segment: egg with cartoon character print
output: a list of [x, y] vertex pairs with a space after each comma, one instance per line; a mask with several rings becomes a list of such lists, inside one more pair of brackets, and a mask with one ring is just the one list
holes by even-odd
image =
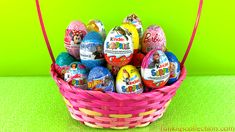
[[101, 35], [104, 41], [106, 37], [106, 33], [104, 25], [100, 20], [90, 20], [88, 24], [87, 23], [87, 28], [88, 32], [95, 31], [101, 34]]
[[146, 54], [151, 50], [154, 49], [165, 51], [166, 49], [166, 39], [165, 34], [163, 30], [160, 26], [154, 25], [152, 25], [148, 27], [144, 33], [142, 40], [142, 52]]
[[131, 65], [125, 65], [127, 66], [123, 66], [119, 71], [116, 78], [116, 91], [119, 93], [127, 94], [134, 93], [142, 93], [143, 91], [143, 87], [140, 74], [139, 75], [139, 71], [133, 66]]
[[139, 45], [140, 47], [139, 40], [139, 36], [138, 32], [136, 28], [133, 24], [129, 23], [123, 23], [121, 26], [129, 31], [131, 34], [132, 39], [133, 43], [134, 54], [138, 52], [139, 50]]
[[141, 69], [141, 74], [144, 85], [150, 88], [159, 88], [164, 86], [168, 81], [169, 80], [170, 74], [169, 68], [170, 64], [168, 59], [164, 52], [160, 50], [151, 50], [144, 58], [142, 62]]
[[66, 72], [64, 76], [64, 80], [68, 82], [69, 84], [74, 86], [78, 88], [85, 89], [87, 89], [87, 71], [86, 67], [79, 62], [72, 62], [70, 65], [69, 69]]
[[170, 73], [170, 77], [167, 83], [168, 84], [172, 84], [178, 80], [180, 73], [181, 69], [180, 71], [180, 64], [177, 58], [172, 52], [166, 51], [165, 53], [168, 59], [170, 64], [169, 69]]
[[67, 28], [65, 34], [64, 41], [65, 47], [69, 54], [73, 56], [74, 58], [79, 59], [80, 59], [80, 45], [84, 37], [87, 33], [86, 27], [82, 22], [78, 21], [72, 21]]
[[114, 92], [115, 88], [114, 90], [114, 82], [113, 77], [108, 69], [104, 67], [100, 66], [95, 66], [97, 67], [92, 68], [89, 73], [88, 78], [88, 89], [91, 90], [106, 92]]
[[80, 57], [82, 64], [84, 64], [88, 69], [92, 69], [93, 67], [98, 66], [104, 65], [105, 61], [103, 53], [103, 41], [102, 37], [98, 32], [92, 31], [93, 32], [88, 32], [82, 41], [81, 45], [80, 46]]
[[133, 43], [132, 39], [131, 34], [129, 31], [124, 28], [120, 26], [116, 26], [118, 27], [113, 28], [108, 34], [104, 43], [104, 53], [105, 59], [110, 65], [120, 67], [125, 65], [128, 64], [131, 60], [132, 59], [134, 50], [133, 49]]
[[138, 32], [139, 36], [139, 38], [142, 38], [143, 34], [143, 30], [142, 23], [138, 16], [135, 14], [131, 14], [127, 16], [123, 21], [123, 23], [129, 23], [133, 24], [136, 28]]

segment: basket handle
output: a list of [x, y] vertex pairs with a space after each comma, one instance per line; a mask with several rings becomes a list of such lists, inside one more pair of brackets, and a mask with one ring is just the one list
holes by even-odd
[[[199, 6], [198, 8], [197, 17], [195, 22], [193, 31], [185, 53], [183, 58], [181, 62], [181, 67], [183, 67], [185, 62], [187, 58], [189, 53], [192, 46], [193, 41], [195, 37], [196, 33], [200, 18], [201, 14], [202, 7], [203, 3], [203, 0], [200, 0]], [[49, 40], [47, 36], [46, 30], [44, 24], [41, 12], [39, 2], [39, 0], [36, 0], [36, 4], [37, 10], [38, 15], [41, 27], [44, 38], [45, 41], [48, 49], [48, 51], [50, 55], [51, 61], [52, 59], [53, 64], [55, 63], [55, 59], [51, 48]]]

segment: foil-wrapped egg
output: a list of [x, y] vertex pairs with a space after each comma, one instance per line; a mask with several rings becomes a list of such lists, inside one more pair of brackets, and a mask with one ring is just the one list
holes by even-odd
[[142, 40], [142, 52], [146, 54], [151, 50], [154, 49], [165, 51], [166, 49], [166, 39], [165, 34], [163, 30], [160, 26], [154, 25], [150, 26], [149, 26], [144, 33]]
[[138, 70], [133, 66], [131, 65], [128, 65], [124, 66], [120, 69], [116, 78], [116, 91], [119, 93], [129, 94], [132, 93], [142, 93], [143, 91], [143, 86], [141, 81], [141, 77]]
[[111, 64], [107, 64], [107, 67], [113, 76], [117, 76], [118, 72], [120, 69], [120, 67], [109, 65]]
[[62, 77], [64, 77], [65, 72], [69, 69], [69, 65], [73, 62], [77, 60], [71, 56], [71, 55], [66, 52], [62, 52], [57, 56], [56, 61], [56, 63], [59, 67], [56, 68], [57, 72]]
[[122, 27], [126, 29], [131, 33], [133, 44], [134, 54], [138, 52], [139, 50], [139, 45], [140, 47], [139, 40], [139, 35], [136, 28], [133, 24], [129, 23], [125, 23], [121, 25]]
[[167, 57], [163, 51], [159, 50], [151, 50], [144, 58], [142, 62], [141, 69], [141, 74], [143, 82], [146, 87], [153, 88], [158, 88], [163, 87], [168, 81], [170, 76], [169, 65], [170, 67], [169, 61]]
[[82, 41], [82, 40], [86, 34], [87, 32], [86, 27], [82, 22], [78, 21], [72, 21], [67, 28], [65, 33], [64, 44], [65, 42], [65, 47], [69, 54], [73, 56], [74, 58], [79, 59], [80, 55], [80, 45]]
[[178, 80], [180, 73], [181, 69], [180, 71], [180, 64], [176, 56], [171, 52], [168, 51], [166, 52], [165, 53], [168, 59], [170, 64], [169, 69], [170, 73], [170, 77], [167, 83], [170, 84], [172, 84]]
[[82, 41], [81, 45], [80, 46], [80, 57], [82, 64], [83, 64], [89, 69], [91, 69], [96, 66], [100, 66], [104, 64], [105, 62], [103, 52], [103, 40], [101, 36], [98, 32], [92, 31], [93, 32], [88, 32]]
[[70, 65], [70, 67], [66, 72], [64, 76], [64, 80], [68, 82], [69, 84], [74, 86], [78, 88], [85, 89], [87, 89], [87, 71], [86, 67], [79, 62], [72, 62]]
[[136, 28], [138, 32], [139, 36], [139, 38], [142, 38], [143, 34], [143, 30], [142, 23], [138, 16], [135, 14], [131, 14], [127, 16], [123, 21], [123, 23], [129, 23], [133, 24]]
[[97, 67], [92, 68], [89, 73], [88, 78], [88, 89], [91, 90], [106, 92], [114, 92], [114, 82], [113, 78], [111, 74], [107, 68], [101, 66], [97, 66]]
[[104, 41], [106, 37], [106, 33], [104, 25], [100, 20], [90, 20], [88, 24], [87, 23], [87, 28], [88, 32], [92, 31], [96, 31], [96, 32], [100, 33], [103, 38]]
[[114, 28], [108, 33], [108, 34], [104, 43], [104, 52], [105, 60], [111, 65], [120, 67], [125, 65], [129, 63], [131, 60], [133, 56], [133, 43], [131, 35], [131, 33], [122, 27], [118, 26]]

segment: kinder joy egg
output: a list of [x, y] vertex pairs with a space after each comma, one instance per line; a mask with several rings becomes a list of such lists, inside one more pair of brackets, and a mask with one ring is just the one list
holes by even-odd
[[180, 64], [176, 56], [171, 52], [167, 52], [169, 51], [165, 52], [166, 55], [168, 59], [170, 64], [169, 69], [170, 73], [170, 77], [167, 83], [170, 84], [172, 84], [178, 80], [180, 73]]
[[103, 38], [103, 41], [106, 37], [106, 33], [104, 25], [100, 20], [93, 20], [89, 21], [89, 23], [87, 24], [87, 28], [88, 32], [92, 31], [96, 31], [96, 32], [100, 33]]
[[109, 65], [111, 64], [107, 64], [107, 68], [108, 68], [112, 75], [116, 76], [117, 75], [119, 70], [120, 70], [120, 67]]
[[144, 58], [141, 67], [141, 74], [143, 82], [146, 87], [154, 88], [158, 88], [163, 87], [168, 81], [170, 76], [169, 65], [170, 67], [169, 61], [167, 57], [163, 51], [159, 50], [151, 50]]
[[133, 24], [127, 23], [125, 23], [121, 25], [122, 27], [126, 29], [131, 33], [133, 44], [134, 54], [138, 52], [139, 48], [139, 35], [136, 28]]
[[108, 34], [104, 43], [104, 53], [105, 59], [110, 65], [119, 67], [123, 66], [127, 64], [131, 61], [133, 54], [133, 43], [130, 32], [123, 28], [119, 26], [113, 28]]
[[88, 69], [92, 69], [93, 67], [103, 65], [105, 61], [104, 59], [103, 50], [103, 41], [101, 36], [98, 32], [92, 31], [93, 32], [88, 32], [84, 38], [80, 46], [80, 57], [82, 64], [84, 64]]
[[131, 63], [133, 66], [134, 66], [140, 71], [141, 66], [143, 59], [145, 56], [144, 54], [139, 52], [140, 53], [134, 53]]
[[64, 80], [68, 82], [69, 84], [82, 89], [87, 89], [87, 71], [85, 66], [78, 62], [72, 62], [70, 65], [69, 70], [67, 70], [64, 76]]
[[142, 40], [142, 52], [146, 54], [151, 50], [154, 49], [165, 51], [166, 45], [166, 38], [163, 30], [160, 26], [152, 25], [153, 26], [149, 26], [144, 33]]
[[93, 90], [105, 92], [110, 91], [112, 91], [113, 93], [114, 89], [114, 81], [112, 76], [108, 69], [104, 67], [98, 66], [93, 68], [92, 68], [90, 72], [89, 71], [88, 80], [88, 89]]
[[73, 56], [74, 58], [79, 59], [80, 55], [79, 50], [80, 52], [80, 45], [82, 41], [82, 40], [86, 34], [87, 32], [86, 27], [82, 22], [78, 21], [72, 21], [67, 28], [65, 33], [64, 44], [65, 42], [65, 47], [69, 54]]
[[66, 52], [62, 52], [57, 56], [56, 60], [56, 64], [58, 65], [57, 69], [56, 67], [57, 73], [59, 73], [61, 77], [64, 77], [65, 72], [69, 69], [69, 65], [73, 62], [76, 61], [75, 58], [74, 58], [69, 54]]
[[136, 28], [138, 32], [139, 36], [139, 38], [142, 38], [143, 34], [143, 29], [141, 21], [138, 17], [138, 16], [135, 15], [135, 14], [131, 14], [127, 16], [123, 21], [123, 23], [129, 23], [133, 24]]
[[127, 66], [123, 66], [119, 71], [116, 79], [116, 91], [119, 93], [129, 94], [132, 93], [142, 93], [143, 91], [143, 86], [142, 84], [140, 75], [138, 71], [134, 66], [130, 65], [125, 65]]

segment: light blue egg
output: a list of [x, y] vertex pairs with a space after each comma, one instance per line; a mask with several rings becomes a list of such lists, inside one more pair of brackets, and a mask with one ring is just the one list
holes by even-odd
[[104, 65], [105, 62], [103, 52], [103, 41], [102, 37], [98, 32], [92, 31], [93, 32], [88, 32], [84, 38], [80, 46], [80, 56], [82, 64], [84, 64], [88, 69], [92, 69], [93, 67], [98, 66]]
[[169, 51], [165, 52], [166, 55], [170, 63], [170, 68], [169, 66], [170, 73], [170, 77], [167, 83], [170, 84], [172, 84], [178, 80], [181, 70], [180, 72], [180, 64], [176, 56], [171, 52], [167, 52]]

